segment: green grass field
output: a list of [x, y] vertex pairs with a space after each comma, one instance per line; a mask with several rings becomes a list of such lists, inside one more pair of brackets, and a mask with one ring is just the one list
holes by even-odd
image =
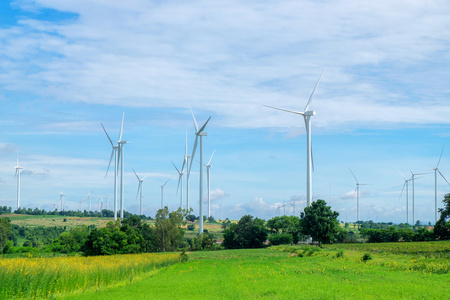
[[[186, 263], [175, 264], [139, 281], [123, 286], [119, 286], [61, 298], [66, 299], [146, 299], [179, 299], [183, 298], [210, 299], [373, 299], [447, 299], [450, 284], [449, 259], [444, 257], [436, 258], [406, 254], [397, 254], [386, 249], [383, 253], [370, 252], [373, 259], [362, 262], [362, 257], [368, 250], [363, 247], [356, 249], [359, 245], [353, 245], [353, 251], [337, 245], [331, 245], [323, 249], [298, 247], [275, 247], [271, 249], [229, 250], [210, 252], [194, 252], [189, 254], [190, 260]], [[399, 243], [397, 248], [414, 246], [424, 249], [429, 247], [436, 249], [435, 245], [428, 243]], [[450, 242], [440, 242], [443, 249], [448, 249]], [[344, 254], [339, 257], [338, 253]]]

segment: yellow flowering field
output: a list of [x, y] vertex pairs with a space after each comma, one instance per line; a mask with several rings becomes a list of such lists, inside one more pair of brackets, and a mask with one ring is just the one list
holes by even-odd
[[115, 283], [127, 281], [131, 282], [137, 275], [179, 262], [181, 258], [179, 253], [148, 253], [144, 254], [134, 254], [107, 256], [83, 257], [26, 258], [0, 259], [0, 299], [41, 298], [48, 298], [55, 294], [82, 291], [87, 289], [104, 287]]

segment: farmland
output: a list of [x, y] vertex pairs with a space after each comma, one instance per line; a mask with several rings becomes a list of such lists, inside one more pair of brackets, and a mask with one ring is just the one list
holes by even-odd
[[[184, 298], [253, 299], [257, 298], [278, 299], [373, 299], [382, 297], [389, 299], [445, 299], [450, 281], [449, 265], [450, 241], [434, 242], [378, 244], [347, 244], [327, 245], [322, 248], [307, 246], [279, 246], [266, 249], [254, 249], [192, 252], [188, 254], [189, 261], [185, 263], [173, 263], [179, 258], [179, 253], [169, 259], [169, 263], [140, 270], [126, 269], [116, 272], [120, 276], [113, 278], [109, 275], [124, 257], [130, 261], [143, 261], [146, 254], [131, 256], [123, 255], [91, 258], [100, 262], [92, 264], [91, 271], [78, 272], [76, 268], [85, 269], [89, 264], [79, 262], [70, 264], [59, 260], [89, 259], [80, 257], [17, 259], [6, 259], [0, 260], [3, 272], [2, 282], [8, 277], [16, 278], [9, 280], [15, 286], [29, 286], [25, 291], [21, 290], [17, 295], [44, 295], [49, 286], [39, 279], [51, 276], [55, 282], [67, 282], [69, 286], [75, 286], [73, 290], [56, 289], [59, 285], [55, 284], [54, 291], [50, 290], [50, 296], [65, 299], [110, 299], [117, 296], [122, 299], [149, 298], [158, 298], [163, 299]], [[108, 282], [102, 282], [98, 277], [80, 282], [71, 276], [85, 276], [94, 270], [107, 273], [99, 277], [110, 278]], [[12, 265], [17, 267], [20, 263], [21, 276], [11, 276]], [[56, 271], [52, 265], [66, 266]], [[107, 260], [114, 260], [115, 264], [108, 264]], [[368, 260], [362, 260], [365, 255], [370, 256]]]

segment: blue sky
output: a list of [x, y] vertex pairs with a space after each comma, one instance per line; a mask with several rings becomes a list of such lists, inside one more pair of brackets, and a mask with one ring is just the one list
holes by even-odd
[[[86, 198], [90, 188], [94, 197], [113, 197], [113, 177], [105, 174], [111, 149], [101, 127], [101, 121], [113, 138], [118, 139], [122, 114], [125, 113], [124, 134], [125, 144], [125, 209], [137, 213], [139, 206], [136, 196], [138, 182], [132, 171], [144, 176], [144, 214], [153, 216], [160, 204], [160, 186], [176, 172], [171, 163], [182, 164], [186, 130], [190, 152], [195, 138], [189, 104], [201, 124], [211, 115], [204, 141], [204, 161], [216, 150], [212, 161], [211, 182], [213, 216], [219, 217], [222, 202], [222, 216], [237, 219], [246, 213], [266, 219], [275, 216], [281, 203], [296, 201], [296, 214], [306, 206], [306, 137], [302, 117], [264, 108], [268, 105], [302, 111], [322, 70], [327, 68], [310, 107], [318, 114], [312, 118], [312, 136], [315, 171], [313, 175], [313, 199], [322, 198], [340, 213], [341, 221], [356, 221], [355, 181], [348, 168], [352, 168], [360, 183], [371, 184], [361, 186], [360, 215], [362, 220], [404, 222], [406, 218], [406, 197], [399, 198], [404, 183], [400, 171], [409, 177], [409, 170], [425, 174], [415, 183], [415, 220], [434, 222], [434, 172], [441, 150], [446, 145], [439, 168], [450, 181], [450, 147], [449, 143], [450, 111], [448, 76], [450, 68], [450, 4], [446, 1], [378, 1], [371, 3], [348, 1], [260, 1], [252, 3], [237, 1], [180, 1], [18, 0], [0, 2], [0, 205], [16, 206], [16, 179], [13, 172], [18, 152], [23, 170], [21, 181], [21, 206], [50, 209], [59, 204], [59, 191], [64, 190], [68, 209], [88, 208]], [[174, 210], [178, 205], [177, 180], [175, 176], [165, 187], [165, 205]], [[197, 213], [199, 195], [198, 164], [194, 164], [190, 185], [190, 202]], [[438, 204], [450, 186], [440, 177], [438, 181]], [[293, 206], [286, 208], [286, 214], [293, 214]]]

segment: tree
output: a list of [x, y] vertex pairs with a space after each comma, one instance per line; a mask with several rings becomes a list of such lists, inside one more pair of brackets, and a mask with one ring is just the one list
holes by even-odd
[[224, 238], [222, 245], [223, 246], [228, 249], [239, 248], [262, 248], [264, 245], [264, 243], [267, 239], [267, 230], [264, 224], [264, 220], [258, 218], [254, 218], [250, 215], [246, 215], [241, 218], [237, 224], [231, 224], [229, 228], [225, 229]]
[[292, 236], [292, 242], [296, 244], [302, 238], [301, 231], [300, 218], [296, 216], [282, 216], [280, 217], [275, 217], [267, 221], [266, 225], [272, 234], [287, 234]]
[[315, 241], [319, 242], [319, 246], [321, 246], [321, 243], [331, 243], [334, 239], [337, 232], [337, 228], [339, 225], [337, 218], [340, 214], [338, 212], [332, 211], [330, 206], [327, 206], [324, 200], [319, 199], [316, 201], [312, 202], [309, 207], [305, 207], [304, 212], [301, 213], [301, 221], [300, 221], [302, 233], [311, 237]]
[[441, 240], [446, 240], [450, 239], [450, 221], [445, 221], [450, 218], [450, 195], [449, 193], [444, 196], [443, 202], [445, 206], [441, 209], [438, 210], [441, 214], [439, 219], [436, 223], [434, 227], [434, 235]]
[[185, 225], [185, 221], [183, 221], [183, 215], [181, 210], [173, 211], [169, 213], [167, 206], [162, 209], [158, 209], [155, 219], [156, 219], [154, 232], [156, 243], [158, 250], [164, 252], [168, 250], [173, 251], [180, 246], [183, 242], [183, 238], [185, 230], [181, 225]]
[[9, 237], [11, 234], [11, 226], [7, 218], [0, 218], [0, 253], [2, 253], [7, 241], [8, 241]]

